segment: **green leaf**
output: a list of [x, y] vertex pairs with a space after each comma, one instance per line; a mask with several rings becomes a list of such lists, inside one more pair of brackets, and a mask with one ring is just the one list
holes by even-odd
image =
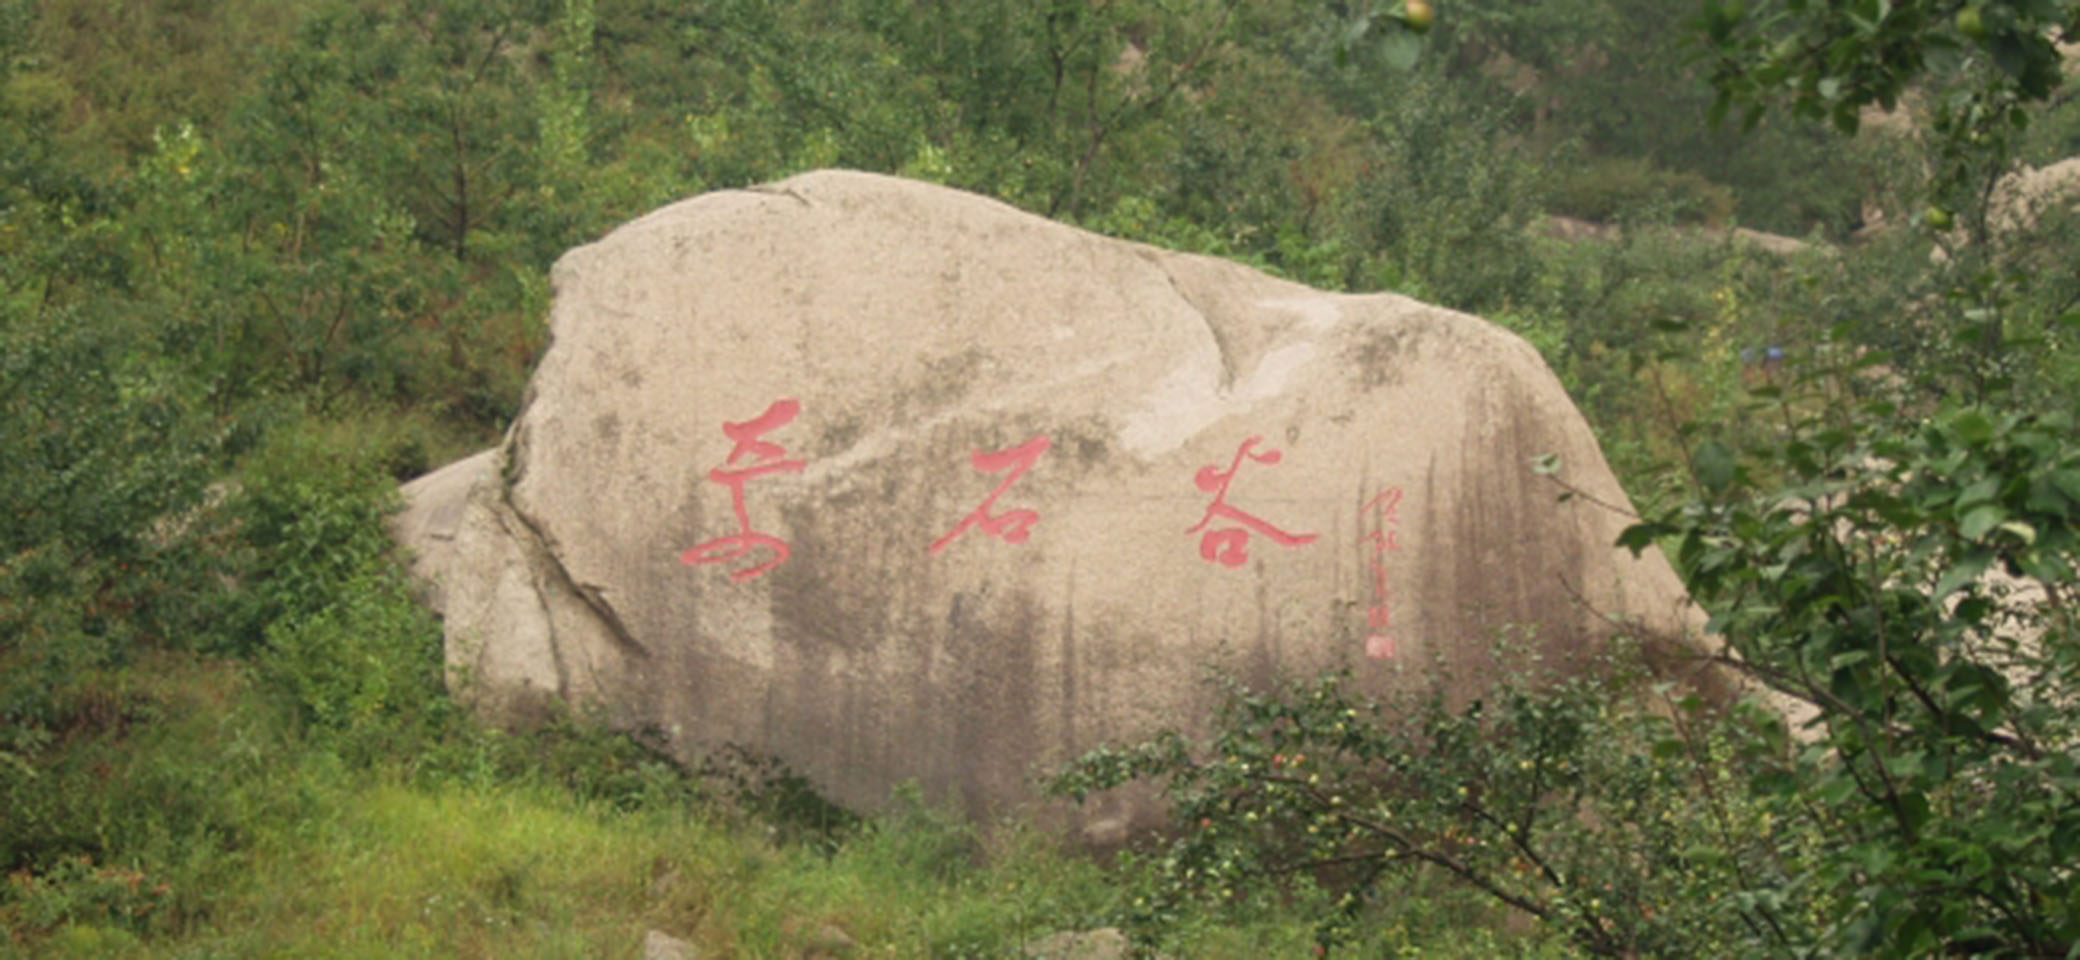
[[2067, 496], [2076, 501], [2080, 501], [2080, 470], [2062, 469], [2052, 474], [2051, 479], [2053, 484]]
[[2013, 77], [2020, 79], [2030, 72], [2032, 57], [2032, 49], [2021, 39], [2012, 35], [2004, 34], [1993, 38], [1989, 44], [1995, 64], [2004, 72]]
[[1959, 531], [1961, 536], [1971, 540], [1981, 539], [1987, 533], [2007, 520], [2008, 512], [1998, 505], [1988, 503], [1969, 508], [1960, 522]]
[[1925, 824], [1930, 815], [1930, 806], [1925, 794], [1917, 791], [1909, 791], [1900, 797], [1900, 813], [1910, 826], [1917, 830]]
[[1852, 136], [1858, 132], [1860, 125], [1860, 113], [1858, 108], [1850, 102], [1846, 101], [1836, 107], [1832, 115], [1833, 124], [1839, 133]]
[[1418, 35], [1408, 30], [1398, 30], [1389, 32], [1381, 39], [1380, 49], [1383, 60], [1390, 69], [1399, 72], [1407, 72], [1415, 67], [1423, 48], [1423, 43]]
[[1886, 766], [1892, 775], [1904, 779], [1910, 779], [1920, 776], [1924, 769], [1926, 756], [1919, 753], [1900, 753], [1886, 759]]
[[1732, 485], [1736, 472], [1736, 465], [1733, 455], [1722, 445], [1712, 440], [1705, 440], [1698, 448], [1693, 456], [1693, 463], [1699, 483], [1708, 492], [1715, 495], [1722, 493]]
[[2024, 506], [2025, 511], [2033, 513], [2049, 514], [2061, 519], [2071, 517], [2071, 503], [2068, 497], [2054, 485], [2051, 478], [2047, 476], [2039, 476], [2031, 480]]
[[1969, 445], [1979, 445], [1989, 442], [1994, 436], [1996, 429], [1992, 420], [1984, 412], [1974, 409], [1970, 409], [1961, 412], [1952, 418], [1948, 427], [1960, 439]]
[[1961, 509], [1969, 506], [1990, 501], [1999, 493], [2000, 483], [1999, 478], [1985, 478], [1968, 485], [1959, 495], [1957, 503]]
[[2011, 533], [2025, 545], [2035, 545], [2037, 538], [2036, 529], [2028, 523], [2018, 520], [2011, 520], [2000, 523], [1996, 528], [2002, 531]]
[[1625, 529], [1614, 545], [1630, 549], [1636, 555], [1654, 544], [1659, 537], [1676, 532], [1677, 528], [1669, 524], [1653, 522], [1635, 524]]
[[1954, 565], [1942, 575], [1930, 599], [1940, 600], [1966, 585], [1977, 581], [1989, 566], [1994, 556], [1991, 551], [1982, 550], [1976, 551]]
[[1983, 597], [1972, 597], [1958, 603], [1952, 611], [1952, 616], [1957, 622], [1968, 624], [1979, 624], [1995, 611], [1995, 606], [1990, 599]]

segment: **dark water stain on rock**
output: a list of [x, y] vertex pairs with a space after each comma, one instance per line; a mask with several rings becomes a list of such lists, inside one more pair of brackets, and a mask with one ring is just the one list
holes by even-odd
[[952, 722], [950, 750], [936, 751], [938, 756], [963, 758], [959, 769], [948, 772], [969, 815], [980, 822], [992, 813], [992, 799], [1013, 796], [1021, 791], [1021, 780], [1038, 747], [1030, 733], [1038, 727], [1039, 646], [1045, 639], [1039, 634], [1044, 619], [1039, 602], [1027, 591], [1006, 592], [993, 600], [977, 600], [945, 634], [948, 682], [936, 691]]
[[989, 354], [979, 349], [927, 358], [917, 373], [907, 378], [888, 393], [888, 410], [893, 424], [899, 425], [950, 409], [970, 395], [985, 375], [991, 362]]
[[1455, 666], [1454, 691], [1465, 696], [1493, 679], [1493, 643], [1506, 631], [1534, 636], [1537, 647], [1555, 661], [1582, 653], [1587, 642], [1583, 611], [1573, 598], [1566, 578], [1583, 569], [1582, 534], [1569, 507], [1558, 502], [1528, 467], [1529, 459], [1558, 441], [1529, 422], [1539, 419], [1517, 389], [1509, 386], [1510, 397], [1493, 397], [1484, 386], [1472, 408], [1511, 411], [1497, 431], [1461, 448], [1458, 471], [1464, 486], [1452, 492], [1436, 489], [1436, 464], [1425, 481], [1422, 528], [1444, 544], [1422, 568], [1419, 583], [1430, 621], [1425, 633], [1455, 647], [1442, 653]]
[[[1059, 642], [1037, 598], [1005, 580], [984, 579], [946, 594], [950, 571], [966, 571], [999, 542], [972, 528], [936, 556], [928, 550], [994, 489], [1000, 478], [975, 472], [969, 456], [1025, 428], [1013, 422], [988, 426], [950, 424], [917, 441], [927, 448], [856, 463], [825, 485], [762, 509], [774, 521], [761, 526], [788, 540], [791, 559], [763, 578], [775, 662], [766, 714], [770, 745], [805, 769], [823, 771], [833, 795], [873, 806], [884, 801], [895, 770], [916, 778], [935, 801], [958, 801], [977, 817], [988, 815], [993, 800], [1027, 793], [1019, 778], [1043, 746], [1031, 734], [1042, 727], [1040, 686], [1059, 683], [1054, 671], [1041, 678], [1042, 648]], [[1000, 501], [998, 511], [1014, 506], [1027, 478]]]
[[1054, 428], [1055, 450], [1072, 460], [1079, 474], [1087, 476], [1127, 458], [1117, 457], [1113, 446], [1119, 431], [1101, 415], [1089, 415]]
[[[887, 638], [893, 611], [900, 602], [905, 579], [916, 575], [915, 567], [924, 559], [924, 545], [908, 543], [898, 532], [914, 527], [910, 524], [886, 525], [904, 502], [903, 497], [882, 495], [850, 500], [844, 504], [795, 502], [777, 508], [791, 551], [789, 562], [769, 575], [771, 595], [770, 612], [776, 641], [807, 650], [830, 649], [866, 651]], [[880, 485], [899, 489], [908, 485], [891, 473]], [[887, 464], [862, 464], [863, 471]]]
[[863, 431], [862, 419], [854, 415], [842, 415], [833, 419], [823, 420], [814, 445], [812, 456], [821, 458], [838, 455], [853, 447], [858, 441]]
[[1420, 337], [1413, 331], [1403, 327], [1377, 323], [1362, 328], [1345, 351], [1346, 365], [1356, 374], [1359, 385], [1367, 391], [1386, 386], [1397, 386], [1401, 384], [1406, 369], [1418, 362]]
[[1066, 756], [1078, 748], [1080, 742], [1077, 737], [1078, 695], [1078, 628], [1076, 597], [1076, 564], [1073, 555], [1069, 561], [1066, 585], [1063, 594], [1058, 650], [1057, 731], [1060, 751]]

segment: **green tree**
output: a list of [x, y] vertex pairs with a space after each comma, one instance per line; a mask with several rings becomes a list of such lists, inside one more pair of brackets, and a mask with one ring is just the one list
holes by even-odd
[[1140, 778], [1161, 781], [1176, 828], [1147, 858], [1123, 920], [1143, 944], [1157, 947], [1195, 907], [1219, 909], [1269, 901], [1310, 917], [1322, 953], [1372, 939], [1365, 927], [1401, 892], [1435, 876], [1461, 884], [1597, 956], [1766, 955], [1812, 939], [1805, 916], [1770, 893], [1802, 860], [1777, 856], [1779, 846], [1804, 840], [1780, 829], [1721, 774], [1773, 720], [1763, 711], [1744, 712], [1737, 723], [1714, 722], [1701, 699], [1647, 684], [1637, 650], [1564, 666], [1576, 675], [1561, 678], [1506, 641], [1495, 652], [1503, 672], [1475, 698], [1446, 698], [1442, 673], [1434, 686], [1379, 701], [1355, 695], [1342, 674], [1257, 692], [1228, 681], [1213, 733], [1202, 741], [1167, 733], [1137, 746], [1091, 751], [1051, 782], [1052, 789], [1078, 799]]
[[[1813, 6], [1796, 0], [1750, 3], [1739, 0], [1712, 0], [1699, 19], [1711, 60], [1715, 117], [1738, 109], [1751, 127], [1775, 106], [1803, 117], [1826, 118], [1845, 133], [1858, 130], [1864, 109], [1874, 105], [1889, 110], [1918, 102], [1928, 116], [1929, 176], [1927, 222], [1942, 230], [1957, 221], [1967, 243], [1951, 245], [1953, 267], [1943, 280], [1964, 324], [1954, 332], [1977, 347], [1973, 389], [2008, 383], [2010, 361], [2004, 348], [2015, 305], [2035, 302], [2026, 277], [2002, 257], [1995, 188], [2014, 169], [2023, 130], [2065, 80], [2058, 41], [2080, 39], [2080, 4], [2069, 0], [1881, 0]], [[2041, 326], [2041, 318], [2023, 317], [2022, 326]]]
[[1796, 878], [1799, 897], [1835, 904], [1821, 942], [1853, 952], [2065, 955], [2080, 945], [2080, 891], [2069, 868], [2080, 842], [2080, 785], [2073, 759], [2080, 742], [2070, 705], [2080, 692], [2072, 611], [2080, 569], [2080, 455], [2070, 401], [2019, 391], [2007, 355], [2018, 320], [2047, 309], [2007, 244], [1989, 225], [1991, 184], [2011, 167], [2013, 135], [2061, 81], [2053, 38], [2080, 27], [2080, 5], [2048, 2], [1912, 3], [1825, 6], [1710, 4], [1704, 23], [1716, 54], [1720, 102], [1755, 114], [1779, 102], [1852, 131], [1865, 104], [1890, 107], [1916, 94], [1932, 101], [1936, 211], [1977, 183], [1968, 245], [1951, 245], [1954, 265], [1936, 275], [1966, 311], [1958, 332], [1974, 341], [1974, 405], [1911, 394], [1858, 404], [1880, 382], [1856, 372], [1871, 362], [1841, 359], [1762, 407], [1786, 425], [1782, 435], [1744, 449], [1705, 439], [1689, 452], [1696, 496], [1626, 533], [1634, 549], [1664, 538], [1727, 649], [1722, 661], [1804, 704], [1813, 716], [1804, 744], [1787, 743], [1774, 768], [1750, 783], [1784, 817], [1818, 827], [1818, 868]]
[[0, 302], [0, 484], [7, 506], [0, 513], [0, 730], [0, 778], [11, 777], [41, 753], [53, 732], [75, 720], [77, 685], [92, 672], [128, 661], [145, 648], [185, 645], [213, 608], [219, 562], [209, 518], [199, 511], [213, 470], [218, 435], [193, 417], [176, 373], [141, 356], [110, 316], [72, 305], [25, 311], [19, 303]]
[[1804, 704], [1814, 717], [1804, 743], [1786, 742], [1771, 768], [1749, 782], [1785, 822], [1807, 822], [1819, 841], [1818, 868], [1797, 878], [1798, 896], [1835, 904], [1823, 941], [1851, 952], [2063, 955], [2080, 943], [2080, 882], [2067, 867], [2080, 853], [2080, 728], [2070, 706], [2080, 691], [2080, 654], [2072, 611], [2080, 596], [2080, 454], [2070, 413], [2043, 416], [1960, 405], [1904, 422], [1889, 404], [1803, 416], [1788, 402], [1780, 411], [1797, 422], [1789, 435], [1743, 459], [1708, 441], [1692, 454], [1703, 496], [1628, 531], [1624, 542], [1638, 548], [1659, 536], [1673, 537], [1675, 559], [1727, 646], [1722, 661]]

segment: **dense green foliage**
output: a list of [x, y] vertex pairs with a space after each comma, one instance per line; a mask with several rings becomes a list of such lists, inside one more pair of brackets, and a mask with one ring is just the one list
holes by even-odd
[[[1128, 0], [936, 5], [877, 0], [309, 0], [305, 3], [0, 0], [0, 873], [0, 948], [67, 954], [316, 952], [593, 955], [627, 950], [645, 924], [685, 931], [714, 953], [797, 954], [830, 923], [902, 955], [998, 956], [1047, 931], [1116, 923], [1178, 955], [1256, 956], [1346, 945], [1374, 954], [2059, 953], [2077, 940], [2073, 516], [2080, 498], [2072, 406], [2080, 228], [2064, 200], [2019, 205], [1996, 187], [2018, 167], [2080, 155], [2080, 114], [2050, 41], [2080, 27], [2072, 2], [1563, 0], [1443, 6], [1427, 34], [1405, 30], [1399, 2]], [[1178, 835], [1106, 876], [1031, 839], [993, 840], [925, 809], [862, 823], [755, 758], [719, 758], [702, 777], [571, 717], [523, 735], [480, 729], [444, 693], [438, 628], [414, 602], [382, 527], [397, 481], [494, 438], [542, 346], [552, 258], [668, 200], [829, 165], [878, 170], [961, 187], [1113, 235], [1237, 259], [1331, 290], [1395, 290], [1492, 317], [1539, 347], [1589, 416], [1645, 514], [1630, 543], [1669, 548], [1740, 667], [1812, 711], [1808, 727], [1657, 686], [1622, 655], [1554, 683], [1532, 663], [1477, 702], [1361, 703], [1332, 679], [1234, 695], [1213, 740], [1098, 753], [1062, 783], [1073, 792], [1165, 775], [1180, 807]], [[1731, 239], [1736, 224], [1803, 236], [1821, 246], [1783, 256]], [[1845, 138], [1870, 106], [1901, 107], [1909, 121]], [[1595, 239], [1568, 238], [1547, 214], [1594, 220]], [[1751, 122], [1709, 126], [1714, 104]]]
[[[2044, 106], [2061, 81], [2048, 35], [2080, 25], [2080, 8], [2047, 3], [1802, 5], [1708, 4], [1703, 22], [1722, 103], [1762, 110], [1782, 92], [1797, 113], [1823, 114], [1853, 132], [1863, 105], [1916, 93], [1934, 97], [1927, 224], [1947, 232], [1951, 206], [1966, 211], [1967, 231], [1938, 238], [1945, 255], [1915, 269], [1866, 255], [1808, 277], [1813, 296], [1778, 296], [1777, 331], [1806, 341], [1740, 389], [1707, 388], [1708, 403], [1661, 391], [1679, 462], [1666, 476], [1673, 486], [1620, 541], [1636, 551], [1664, 545], [1710, 618], [1714, 663], [1777, 697], [1727, 704], [1659, 685], [1661, 709], [1626, 681], [1628, 663], [1556, 680], [1542, 672], [1514, 673], [1471, 702], [1354, 703], [1333, 679], [1265, 694], [1235, 688], [1210, 740], [1174, 736], [1088, 755], [1055, 783], [1074, 797], [1144, 777], [1162, 780], [1184, 828], [1148, 874], [1153, 887], [1127, 918], [1148, 942], [1160, 942], [1181, 904], [1253, 897], [1266, 887], [1304, 894], [1324, 950], [1346, 942], [1375, 903], [1413, 874], [1444, 873], [1535, 919], [1594, 955], [2067, 956], [2080, 949], [2080, 767], [2080, 665], [2072, 610], [2080, 593], [2080, 444], [2069, 390], [2074, 309], [2070, 214], [2056, 193], [2018, 211], [1997, 189], [2028, 126], [2060, 115]], [[1633, 354], [1657, 381], [1699, 345], [1679, 321], [1653, 324]], [[1886, 324], [1870, 322], [1867, 276], [1916, 293]], [[1650, 191], [1657, 180], [1643, 164], [1626, 179]], [[1749, 307], [1722, 288], [1714, 298], [1735, 311]]]
[[[1076, 798], [1141, 777], [1164, 777], [1184, 830], [1151, 865], [1127, 923], [1152, 944], [1195, 904], [1246, 902], [1278, 889], [1315, 919], [1317, 944], [1326, 950], [1358, 941], [1381, 906], [1429, 876], [1447, 877], [1550, 927], [1585, 952], [1602, 956], [1659, 956], [1687, 950], [1717, 956], [1773, 952], [1751, 924], [1783, 906], [1765, 902], [1790, 865], [1767, 855], [1787, 838], [1726, 774], [1747, 770], [1731, 727], [1702, 729], [1694, 697], [1664, 712], [1625, 659], [1570, 665], [1576, 675], [1550, 683], [1548, 669], [1507, 644], [1497, 654], [1512, 670], [1481, 699], [1456, 705], [1431, 692], [1384, 703], [1351, 697], [1338, 676], [1262, 693], [1232, 688], [1214, 739], [1197, 745], [1172, 735], [1130, 749], [1094, 751], [1053, 783]], [[1802, 934], [1811, 919], [1785, 918]]]
[[2070, 867], [2080, 853], [2080, 714], [2075, 713], [2080, 667], [2071, 610], [2080, 573], [2080, 454], [2070, 413], [2031, 414], [1972, 406], [1945, 407], [1908, 426], [1882, 403], [1856, 417], [1792, 415], [1791, 437], [1741, 458], [1702, 447], [1697, 469], [1708, 499], [1635, 528], [1628, 538], [1642, 545], [1659, 532], [1677, 537], [1676, 559], [1740, 668], [1814, 712], [1802, 749], [1783, 749], [1748, 782], [1781, 823], [1803, 825], [1811, 866], [1778, 887], [1791, 899], [1839, 905], [1825, 940], [1845, 950], [1910, 955], [1939, 950], [2059, 956], [2080, 945], [2080, 888]]

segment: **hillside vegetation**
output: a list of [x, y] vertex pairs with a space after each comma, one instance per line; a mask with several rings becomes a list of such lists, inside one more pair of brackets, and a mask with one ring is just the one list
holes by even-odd
[[[2080, 651], [2074, 644], [2080, 228], [2055, 188], [2018, 213], [2002, 178], [2080, 154], [2080, 108], [2050, 40], [2080, 40], [2080, 4], [2042, 0], [1804, 4], [1607, 0], [1440, 4], [1433, 29], [1410, 30], [1403, 5], [1266, 0], [1102, 0], [937, 4], [876, 0], [222, 0], [0, 0], [0, 874], [0, 955], [632, 956], [654, 928], [720, 956], [1005, 956], [1052, 932], [1117, 926], [1164, 955], [2068, 955], [2080, 938]], [[1741, 669], [1815, 712], [1802, 731], [1758, 707], [1721, 708], [1660, 685], [1626, 649], [1578, 682], [1548, 683], [1530, 663], [1481, 704], [1397, 703], [1394, 725], [1323, 677], [1273, 691], [1237, 690], [1214, 742], [1166, 738], [1088, 756], [1056, 784], [1070, 796], [1155, 777], [1179, 805], [1175, 839], [1101, 864], [1017, 825], [963, 825], [913, 799], [863, 821], [756, 757], [689, 772], [577, 715], [522, 732], [482, 728], [444, 690], [438, 625], [415, 603], [383, 526], [397, 483], [497, 440], [546, 341], [549, 266], [561, 252], [668, 201], [826, 166], [943, 182], [1110, 235], [1235, 259], [1331, 291], [1396, 291], [1489, 317], [1537, 346], [1590, 419], [1642, 512], [1625, 544], [1668, 548]], [[1736, 226], [1804, 239], [1794, 254], [1741, 241]], [[1598, 224], [1576, 238], [1551, 217]]]

